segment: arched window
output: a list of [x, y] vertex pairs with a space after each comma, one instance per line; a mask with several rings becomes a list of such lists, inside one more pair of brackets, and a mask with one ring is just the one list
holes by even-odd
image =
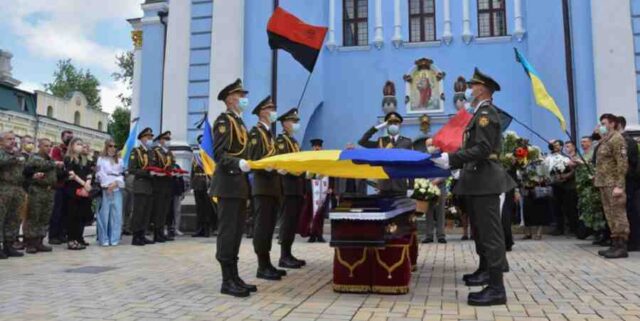
[[410, 26], [409, 30], [410, 42], [417, 42], [436, 41], [436, 30], [435, 7], [435, 0], [409, 0], [409, 20]]
[[103, 131], [103, 124], [100, 120], [98, 123], [98, 131]]
[[343, 46], [363, 46], [368, 44], [368, 0], [343, 0]]
[[478, 31], [479, 37], [494, 37], [507, 35], [506, 18], [505, 0], [478, 0]]
[[79, 110], [78, 112], [77, 110], [74, 114], [74, 124], [76, 125], [80, 125], [81, 117]]
[[53, 116], [53, 108], [52, 106], [48, 106], [46, 112], [46, 116], [52, 118]]

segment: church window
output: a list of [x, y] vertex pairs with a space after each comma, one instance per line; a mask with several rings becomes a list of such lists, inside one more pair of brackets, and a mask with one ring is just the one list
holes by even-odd
[[417, 42], [436, 41], [436, 30], [435, 7], [435, 0], [409, 0], [409, 30], [410, 42]]
[[368, 0], [343, 0], [343, 40], [344, 46], [364, 46], [368, 44]]
[[478, 0], [478, 29], [479, 37], [493, 37], [504, 36], [507, 34], [506, 19], [505, 0]]

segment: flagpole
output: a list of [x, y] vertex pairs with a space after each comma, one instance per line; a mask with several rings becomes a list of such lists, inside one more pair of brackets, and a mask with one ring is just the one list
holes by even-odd
[[531, 128], [527, 125], [520, 121], [516, 118], [502, 109], [494, 106], [494, 107], [502, 112], [508, 116], [512, 118], [512, 120], [519, 124], [539, 138], [548, 143], [550, 140], [544, 137], [540, 134]]
[[310, 72], [307, 79], [303, 89], [302, 93], [296, 106], [299, 110], [301, 106], [301, 103], [305, 94], [311, 78], [312, 74], [312, 72]]
[[573, 144], [576, 152], [577, 154], [580, 158], [583, 163], [586, 167], [589, 174], [593, 176], [594, 173], [593, 172], [590, 165], [585, 159], [580, 151], [577, 147], [576, 141], [575, 140], [569, 132], [568, 130], [565, 130], [565, 133]]

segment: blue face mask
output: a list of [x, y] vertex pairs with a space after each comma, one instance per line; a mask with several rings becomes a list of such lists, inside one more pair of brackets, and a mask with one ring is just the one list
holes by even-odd
[[606, 126], [602, 125], [599, 128], [599, 130], [600, 134], [604, 136], [605, 135], [608, 133], [608, 130]]
[[153, 146], [153, 142], [150, 140], [148, 140], [144, 142], [144, 146], [148, 148], [152, 148]]
[[476, 98], [473, 96], [473, 92], [471, 88], [467, 88], [465, 92], [465, 97], [468, 103], [473, 102], [473, 100]]
[[393, 124], [391, 125], [387, 128], [387, 133], [388, 131], [389, 135], [395, 136], [396, 135], [400, 132], [400, 128], [399, 125]]
[[245, 97], [241, 97], [243, 98], [239, 98], [238, 103], [238, 108], [241, 112], [245, 110], [249, 105], [249, 99]]
[[292, 132], [292, 133], [296, 133], [298, 132], [300, 128], [300, 124], [298, 123], [293, 123], [291, 128]]
[[275, 122], [277, 120], [278, 116], [276, 111], [271, 111], [269, 115], [269, 119], [271, 123]]
[[467, 102], [466, 104], [465, 102], [465, 109], [468, 113], [472, 114], [474, 113], [474, 109], [471, 105], [471, 104]]

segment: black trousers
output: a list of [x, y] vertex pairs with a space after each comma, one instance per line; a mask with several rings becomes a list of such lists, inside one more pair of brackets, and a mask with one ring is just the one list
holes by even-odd
[[504, 231], [500, 216], [500, 204], [499, 195], [486, 195], [472, 196], [468, 195], [464, 197], [467, 211], [470, 217], [472, 226], [475, 232], [474, 238], [476, 246], [476, 252], [480, 258], [480, 265], [481, 269], [492, 270], [502, 270], [508, 267], [505, 248]]
[[253, 207], [255, 216], [254, 219], [254, 228], [253, 243], [255, 254], [267, 254], [271, 251], [272, 245], [272, 241], [274, 232], [278, 217], [278, 198], [273, 196], [266, 196], [261, 195], [253, 197]]
[[505, 198], [504, 203], [502, 209], [501, 220], [504, 234], [505, 242], [505, 247], [510, 247], [514, 244], [512, 232], [512, 216], [516, 208], [516, 204], [514, 199], [515, 195], [515, 189], [505, 193]]
[[60, 239], [67, 235], [66, 231], [67, 221], [66, 222], [67, 210], [66, 205], [67, 199], [64, 188], [58, 188], [55, 190], [53, 207], [49, 225], [49, 239], [56, 238]]
[[280, 230], [279, 237], [282, 247], [290, 249], [294, 241], [300, 214], [303, 204], [303, 196], [284, 196], [280, 218]]
[[629, 223], [630, 231], [628, 243], [631, 248], [640, 249], [640, 185], [630, 180], [627, 180], [626, 184], [627, 194], [627, 216]]
[[238, 260], [238, 255], [242, 238], [247, 208], [246, 204], [247, 200], [243, 198], [218, 198], [218, 233], [216, 247], [217, 247], [216, 258], [221, 264], [230, 264]]
[[209, 196], [206, 190], [201, 191], [194, 191], [195, 204], [196, 208], [197, 220], [197, 229], [215, 229], [217, 220], [213, 201]]
[[91, 208], [91, 198], [84, 198], [72, 196], [67, 198], [67, 213], [66, 217], [67, 221], [66, 223], [68, 236], [68, 241], [76, 241], [80, 242], [83, 241], [83, 234], [85, 225], [88, 219], [92, 215]]
[[149, 224], [154, 205], [153, 204], [154, 199], [153, 195], [147, 194], [134, 194], [135, 196], [134, 207], [131, 220], [131, 232], [136, 233], [145, 232], [147, 227]]
[[564, 232], [566, 223], [568, 225], [570, 232], [576, 232], [578, 223], [577, 204], [577, 193], [576, 189], [563, 185], [553, 185], [554, 209], [554, 217], [556, 225], [556, 229], [559, 231]]
[[152, 220], [154, 224], [154, 229], [157, 231], [163, 230], [167, 220], [168, 215], [172, 214], [172, 198], [173, 200], [171, 180], [161, 180], [159, 179], [154, 182], [153, 197], [154, 195], [153, 205]]

